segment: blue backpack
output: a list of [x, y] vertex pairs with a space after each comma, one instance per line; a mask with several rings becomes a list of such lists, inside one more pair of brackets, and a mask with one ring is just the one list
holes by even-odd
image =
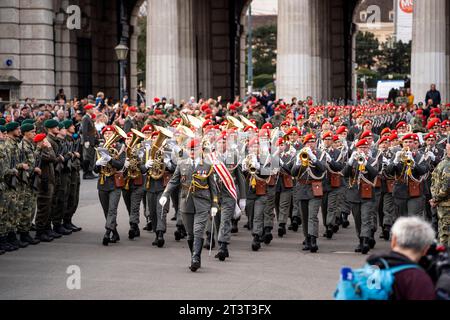
[[408, 269], [414, 268], [419, 269], [419, 265], [409, 264], [390, 268], [385, 260], [381, 259], [385, 267], [384, 269], [381, 269], [377, 266], [366, 264], [362, 269], [353, 270], [350, 268], [343, 268], [341, 271], [341, 277], [334, 295], [335, 300], [388, 300], [392, 294], [394, 281], [394, 277], [395, 273]]

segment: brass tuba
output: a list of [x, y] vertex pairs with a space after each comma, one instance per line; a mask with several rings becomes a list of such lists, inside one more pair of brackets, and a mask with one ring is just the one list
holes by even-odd
[[141, 176], [140, 165], [139, 160], [137, 156], [137, 152], [138, 140], [146, 138], [144, 134], [134, 129], [130, 129], [133, 134], [131, 143], [127, 147], [127, 158], [129, 162], [129, 166], [127, 169], [127, 174], [126, 181], [125, 190], [129, 190], [129, 183], [131, 179], [135, 179]]
[[[146, 163], [149, 159], [153, 160], [153, 166], [148, 170], [148, 174], [151, 178], [155, 180], [159, 180], [163, 175], [166, 167], [164, 163], [164, 154], [163, 147], [167, 139], [173, 138], [173, 133], [169, 130], [163, 127], [155, 126], [155, 128], [159, 133], [155, 142], [153, 143], [150, 151], [146, 153]], [[147, 183], [149, 183], [150, 179], [147, 179]]]
[[[114, 126], [115, 130], [114, 134], [107, 140], [103, 146], [103, 148], [107, 150], [109, 154], [112, 158], [117, 159], [119, 155], [117, 149], [112, 147], [118, 141], [123, 138], [126, 139], [127, 136], [123, 130], [119, 126]], [[109, 177], [115, 175], [116, 169], [112, 167], [112, 165], [108, 163], [106, 166], [101, 168], [100, 173], [99, 182], [102, 186], [105, 182], [105, 177]], [[97, 161], [101, 156], [97, 149]]]

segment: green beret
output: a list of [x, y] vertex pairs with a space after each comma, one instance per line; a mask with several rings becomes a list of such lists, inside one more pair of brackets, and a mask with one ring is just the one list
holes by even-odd
[[0, 130], [2, 133], [6, 132], [6, 127], [4, 125], [0, 125]]
[[64, 123], [63, 122], [59, 122], [58, 124], [58, 128], [61, 129], [65, 128]]
[[6, 119], [2, 118], [0, 118], [0, 125], [3, 125], [3, 127], [6, 123]]
[[175, 110], [173, 109], [169, 109], [168, 112], [170, 114], [175, 112]]
[[35, 126], [34, 125], [29, 123], [24, 123], [26, 124], [21, 124], [23, 125], [19, 128], [21, 128], [21, 132], [23, 133], [34, 130], [35, 128]]
[[49, 119], [44, 122], [44, 127], [47, 128], [53, 128], [58, 127], [58, 121], [57, 121], [53, 119]]
[[23, 121], [22, 124], [22, 125], [27, 124], [34, 124], [35, 122], [35, 120], [31, 119], [27, 119]]
[[62, 122], [64, 126], [65, 129], [67, 129], [71, 126], [73, 125], [73, 121], [69, 119], [67, 120], [66, 120]]
[[11, 122], [7, 124], [6, 125], [6, 131], [9, 132], [13, 131], [18, 128], [19, 128], [19, 123], [17, 122]]
[[154, 111], [149, 111], [148, 114], [149, 116], [153, 116], [154, 115]]

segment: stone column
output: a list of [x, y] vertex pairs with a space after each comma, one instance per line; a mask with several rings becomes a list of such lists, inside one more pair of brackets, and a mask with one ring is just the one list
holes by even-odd
[[416, 102], [424, 101], [425, 96], [432, 83], [436, 84], [437, 88], [441, 93], [442, 101], [445, 102], [448, 96], [449, 82], [447, 52], [447, 43], [446, 6], [446, 0], [419, 0], [414, 3], [413, 31], [412, 52], [412, 91], [416, 98]]
[[20, 78], [23, 82], [21, 86], [21, 99], [28, 97], [33, 97], [39, 100], [53, 100], [56, 94], [55, 89], [54, 56], [54, 38], [53, 21], [54, 17], [53, 4], [53, 0], [42, 0], [38, 1], [24, 0], [20, 0], [20, 70]]
[[196, 42], [194, 30], [193, 9], [193, 0], [178, 0], [178, 37], [179, 59], [179, 82], [180, 98], [186, 100], [193, 96], [197, 96], [197, 69]]
[[321, 62], [322, 66], [321, 71], [321, 84], [322, 88], [321, 93], [321, 99], [327, 101], [333, 98], [331, 94], [331, 53], [332, 49], [331, 36], [331, 6], [330, 1], [326, 0], [320, 0], [322, 6], [321, 11], [321, 35], [322, 39], [321, 44]]
[[[21, 81], [20, 68], [20, 27], [19, 23], [20, 15], [20, 0], [6, 0], [4, 1], [0, 1], [0, 76], [13, 77]], [[6, 66], [5, 61], [9, 59], [14, 63], [10, 66]]]
[[202, 98], [208, 98], [212, 96], [212, 68], [211, 53], [212, 49], [211, 32], [211, 5], [210, 0], [194, 0], [194, 11], [196, 15], [195, 24], [195, 35], [197, 44], [198, 68], [198, 91], [201, 95]]
[[310, 75], [311, 55], [311, 38], [310, 33], [312, 20], [310, 15], [311, 9], [311, 0], [284, 0], [278, 2], [278, 20], [277, 43], [277, 97], [289, 100], [293, 97], [304, 99], [311, 94], [310, 89], [311, 80]]
[[178, 36], [178, 25], [179, 21], [177, 11], [177, 0], [148, 0], [147, 28], [147, 52], [146, 77], [147, 87], [146, 94], [148, 101], [152, 101], [154, 96], [170, 98], [174, 98], [178, 102], [181, 98], [179, 89]]

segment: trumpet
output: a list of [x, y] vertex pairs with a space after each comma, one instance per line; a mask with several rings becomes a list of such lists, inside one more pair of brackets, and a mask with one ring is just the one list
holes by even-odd
[[299, 156], [300, 160], [303, 167], [309, 167], [309, 159], [308, 148], [304, 148], [300, 150]]
[[244, 160], [243, 162], [245, 166], [251, 175], [252, 175], [256, 174], [257, 170], [255, 164], [256, 160], [256, 156], [252, 154], [249, 154]]
[[362, 166], [360, 165], [364, 165], [365, 161], [365, 155], [363, 154], [359, 154], [356, 159], [358, 164], [358, 165]]
[[413, 160], [411, 158], [411, 152], [409, 147], [405, 147], [402, 152], [401, 156], [401, 160], [404, 164], [404, 165], [408, 166], [412, 166], [413, 164]]

